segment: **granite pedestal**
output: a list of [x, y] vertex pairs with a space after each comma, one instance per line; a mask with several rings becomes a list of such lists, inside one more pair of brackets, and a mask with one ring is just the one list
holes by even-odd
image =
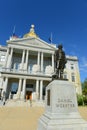
[[82, 118], [79, 113], [78, 110], [77, 99], [76, 95], [75, 86], [71, 83], [68, 81], [54, 80], [47, 86], [46, 93], [46, 101], [45, 112], [40, 118], [38, 124], [38, 130], [87, 130], [87, 122], [83, 119]]

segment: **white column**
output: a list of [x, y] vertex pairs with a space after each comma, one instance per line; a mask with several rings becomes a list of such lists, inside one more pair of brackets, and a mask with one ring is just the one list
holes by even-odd
[[40, 83], [40, 100], [42, 100], [43, 88], [43, 80], [41, 80]]
[[52, 67], [54, 71], [54, 54], [52, 54]]
[[41, 72], [43, 72], [43, 51], [41, 54]]
[[23, 50], [22, 57], [21, 65], [21, 69], [23, 69], [24, 62], [25, 54], [25, 50]]
[[8, 47], [5, 59], [4, 67], [5, 69], [7, 64], [9, 53], [9, 49]]
[[38, 100], [39, 96], [39, 80], [36, 80], [36, 93], [37, 97], [36, 97]]
[[11, 67], [12, 59], [13, 52], [13, 48], [11, 48], [11, 50], [10, 54], [8, 58], [7, 68], [10, 68]]
[[1, 79], [0, 88], [3, 88], [3, 82], [4, 78], [2, 77]]
[[39, 66], [40, 64], [40, 52], [38, 52], [37, 63]]
[[1, 80], [1, 84], [0, 88], [2, 89], [1, 92], [1, 96], [4, 96], [2, 95], [3, 93], [4, 87], [3, 82], [4, 78], [3, 80], [3, 76]]
[[28, 68], [28, 57], [29, 53], [28, 49], [26, 53], [26, 56], [25, 65], [26, 63], [25, 70], [29, 69]]
[[19, 84], [17, 93], [17, 97], [20, 98], [21, 92], [22, 83], [22, 79], [19, 79]]
[[10, 64], [9, 68], [11, 68], [12, 58], [13, 52], [13, 48], [11, 48], [10, 60]]
[[7, 76], [5, 79], [4, 88], [3, 92], [4, 90], [6, 94], [7, 89], [8, 79], [8, 78]]
[[22, 98], [25, 99], [26, 91], [26, 79], [24, 79], [23, 82], [23, 86], [22, 95], [23, 93]]
[[3, 99], [5, 102], [7, 95], [7, 91], [8, 81], [8, 77], [6, 77], [3, 85], [4, 85], [3, 88], [4, 86], [2, 93]]

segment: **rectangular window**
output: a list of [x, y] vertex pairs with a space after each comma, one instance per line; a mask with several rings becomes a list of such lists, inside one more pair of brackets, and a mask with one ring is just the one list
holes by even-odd
[[66, 68], [67, 68], [66, 64], [65, 67]]
[[72, 75], [72, 82], [75, 82], [75, 76]]
[[13, 82], [11, 86], [11, 94], [16, 94], [18, 89], [18, 83], [14, 82]]
[[67, 75], [64, 74], [64, 79], [67, 79]]
[[5, 55], [1, 55], [0, 61], [5, 61]]
[[71, 65], [71, 69], [73, 70], [74, 69], [74, 65], [72, 63]]
[[19, 68], [19, 63], [16, 63], [15, 65], [15, 69], [18, 70]]

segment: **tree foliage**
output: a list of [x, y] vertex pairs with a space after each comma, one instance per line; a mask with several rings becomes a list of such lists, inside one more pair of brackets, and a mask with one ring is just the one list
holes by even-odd
[[83, 101], [83, 95], [81, 95], [77, 94], [77, 98], [78, 106], [82, 106], [84, 104]]
[[87, 77], [82, 84], [82, 89], [83, 95], [87, 96]]

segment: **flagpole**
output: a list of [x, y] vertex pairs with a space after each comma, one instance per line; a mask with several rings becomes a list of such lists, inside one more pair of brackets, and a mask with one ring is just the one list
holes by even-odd
[[53, 37], [51, 32], [49, 39], [50, 43], [52, 44]]
[[52, 43], [52, 31], [51, 33], [51, 45]]
[[15, 27], [14, 25], [13, 32], [13, 36], [15, 33]]

